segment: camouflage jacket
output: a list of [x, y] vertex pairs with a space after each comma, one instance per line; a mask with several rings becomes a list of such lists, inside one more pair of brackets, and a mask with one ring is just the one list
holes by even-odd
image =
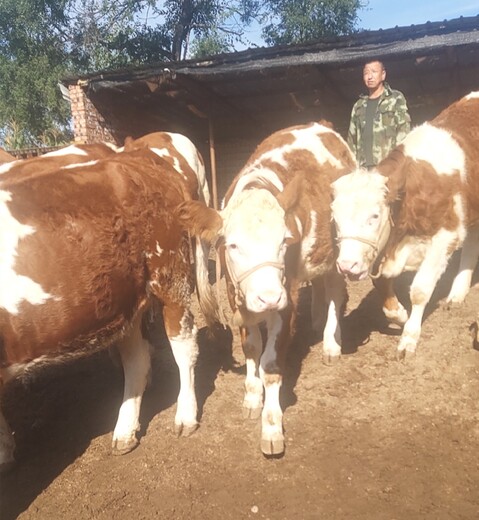
[[[380, 97], [373, 124], [373, 148], [372, 152], [375, 164], [379, 163], [395, 146], [401, 142], [410, 130], [410, 118], [405, 97], [400, 91], [394, 90], [385, 82], [383, 92]], [[364, 166], [366, 161], [362, 138], [365, 124], [367, 100], [368, 95], [361, 95], [359, 100], [355, 104], [352, 110], [347, 141], [357, 159], [360, 166]]]

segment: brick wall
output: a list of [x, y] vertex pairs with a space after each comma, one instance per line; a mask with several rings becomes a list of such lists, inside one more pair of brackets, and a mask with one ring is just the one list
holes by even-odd
[[115, 143], [116, 142], [110, 127], [103, 117], [88, 98], [81, 84], [69, 85], [70, 102], [72, 114], [74, 137], [76, 143], [88, 144], [102, 141]]

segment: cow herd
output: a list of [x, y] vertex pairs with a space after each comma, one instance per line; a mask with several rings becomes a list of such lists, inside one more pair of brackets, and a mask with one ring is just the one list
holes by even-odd
[[[40, 157], [18, 161], [0, 154], [0, 399], [5, 385], [14, 378], [24, 378], [46, 363], [60, 364], [101, 348], [116, 347], [124, 369], [124, 393], [113, 435], [113, 452], [122, 454], [136, 448], [141, 401], [150, 376], [150, 348], [145, 321], [157, 319], [164, 329], [179, 370], [180, 385], [174, 428], [179, 435], [189, 435], [198, 427], [195, 388], [195, 363], [198, 353], [195, 320], [190, 309], [195, 289], [201, 311], [209, 326], [222, 319], [217, 299], [208, 277], [208, 255], [214, 249], [223, 272], [234, 325], [238, 326], [246, 362], [246, 375], [243, 408], [245, 417], [261, 418], [261, 450], [267, 457], [285, 452], [280, 393], [289, 344], [295, 332], [299, 290], [307, 282], [311, 287], [311, 326], [323, 336], [323, 360], [331, 365], [341, 357], [341, 316], [347, 297], [346, 280], [362, 280], [370, 276], [380, 295], [386, 317], [404, 328], [398, 346], [398, 357], [412, 356], [417, 347], [425, 307], [454, 250], [461, 249], [461, 263], [447, 300], [460, 303], [467, 295], [479, 254], [479, 93], [471, 93], [447, 108], [433, 120], [413, 129], [401, 144], [372, 171], [360, 170], [346, 142], [325, 121], [279, 130], [261, 143], [228, 188], [220, 211], [212, 209], [203, 160], [191, 141], [180, 134], [157, 132], [138, 139], [127, 138], [122, 148], [107, 144], [75, 145]], [[0, 409], [0, 471], [13, 465], [15, 446], [12, 433]], [[410, 290], [411, 310], [409, 315], [394, 293], [394, 279], [406, 270], [416, 271]]]

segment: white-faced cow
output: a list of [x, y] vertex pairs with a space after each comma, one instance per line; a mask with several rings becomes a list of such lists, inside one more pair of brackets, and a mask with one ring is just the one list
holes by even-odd
[[[191, 232], [219, 239], [218, 248], [225, 265], [228, 294], [236, 322], [240, 327], [247, 371], [243, 405], [246, 416], [257, 417], [262, 413], [262, 450], [265, 455], [282, 454], [285, 448], [279, 395], [285, 363], [287, 347], [294, 333], [299, 283], [310, 280], [312, 285], [312, 327], [319, 328], [322, 322], [319, 307], [324, 282], [327, 305], [327, 317], [323, 341], [324, 358], [329, 362], [338, 358], [341, 352], [338, 319], [345, 297], [345, 283], [335, 268], [334, 244], [332, 239], [330, 205], [331, 201], [330, 182], [356, 166], [354, 158], [342, 138], [329, 127], [316, 123], [278, 131], [261, 143], [233, 182], [226, 194], [222, 211], [218, 212], [195, 203], [186, 203], [180, 207], [179, 218], [194, 226]], [[266, 338], [263, 345], [261, 324], [265, 324]]]
[[[375, 284], [382, 293], [384, 314], [392, 321], [404, 326], [398, 349], [398, 357], [414, 353], [419, 339], [424, 310], [439, 279], [445, 270], [452, 253], [463, 246], [460, 267], [447, 299], [452, 302], [461, 302], [469, 291], [472, 273], [477, 262], [479, 249], [479, 93], [471, 93], [446, 109], [433, 120], [413, 129], [402, 143], [372, 171], [357, 170], [333, 183], [334, 199], [332, 206], [339, 244], [338, 270], [353, 279], [364, 279], [372, 272], [382, 275]], [[410, 317], [395, 295], [392, 281], [403, 271], [417, 271], [410, 288], [411, 312]]]
[[[165, 328], [180, 372], [180, 387], [174, 428], [185, 436], [197, 428], [197, 408], [194, 387], [194, 368], [197, 351], [196, 329], [190, 310], [190, 298], [194, 285], [188, 237], [174, 217], [175, 208], [182, 202], [197, 197], [169, 163], [147, 149], [115, 154], [109, 158], [20, 180], [0, 178], [0, 391], [13, 378], [31, 371], [43, 363], [58, 362], [113, 344], [118, 346], [125, 374], [124, 396], [113, 435], [113, 450], [118, 453], [128, 452], [136, 446], [140, 404], [150, 370], [149, 344], [143, 335], [142, 320], [146, 312], [161, 308]], [[0, 413], [0, 468], [13, 462], [14, 441], [4, 418]], [[205, 264], [196, 266], [197, 270], [206, 270]]]

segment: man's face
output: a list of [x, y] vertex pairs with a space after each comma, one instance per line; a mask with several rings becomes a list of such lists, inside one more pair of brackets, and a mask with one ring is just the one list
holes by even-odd
[[385, 80], [386, 74], [380, 62], [375, 61], [365, 64], [363, 71], [363, 79], [366, 86], [369, 90], [374, 90]]

